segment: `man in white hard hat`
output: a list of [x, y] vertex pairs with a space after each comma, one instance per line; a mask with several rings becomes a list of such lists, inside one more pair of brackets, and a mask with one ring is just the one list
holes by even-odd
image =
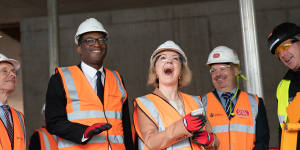
[[0, 52], [0, 120], [1, 118], [0, 125], [0, 134], [1, 132], [0, 141], [0, 149], [7, 150], [13, 149], [24, 150], [26, 149], [26, 135], [24, 122], [24, 118], [22, 113], [16, 110], [8, 105], [8, 98], [15, 89], [16, 87], [17, 82], [16, 73], [19, 69], [20, 67], [20, 63], [16, 60], [8, 58], [2, 54]]
[[77, 46], [77, 51], [80, 56], [81, 60], [79, 65], [64, 67], [60, 67], [56, 69], [56, 73], [51, 78], [49, 82], [46, 98], [46, 127], [49, 132], [58, 136], [58, 145], [59, 149], [82, 149], [86, 150], [103, 149], [123, 150], [128, 149], [133, 149], [130, 120], [127, 95], [122, 79], [117, 71], [113, 71], [103, 67], [103, 62], [107, 52], [107, 42], [108, 33], [100, 22], [94, 18], [89, 18], [80, 24], [75, 35], [75, 42]]
[[239, 66], [240, 64], [237, 53], [233, 50], [225, 46], [217, 46], [209, 55], [207, 64], [210, 69], [210, 72], [213, 85], [215, 89], [202, 97], [202, 101], [206, 109], [208, 119], [211, 124], [213, 131], [217, 136], [220, 142], [220, 146], [219, 149], [226, 150], [248, 150], [253, 149], [257, 150], [259, 149], [263, 150], [268, 149], [269, 137], [269, 131], [267, 119], [264, 104], [262, 99], [257, 97], [256, 95], [245, 92], [239, 89], [238, 81], [240, 76], [244, 77], [239, 74]]

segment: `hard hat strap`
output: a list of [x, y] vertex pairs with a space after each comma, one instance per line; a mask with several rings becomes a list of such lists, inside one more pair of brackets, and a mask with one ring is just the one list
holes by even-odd
[[[237, 88], [233, 96], [231, 97], [230, 102], [231, 103], [232, 103], [232, 101], [237, 95], [237, 93], [239, 89], [239, 81], [240, 77], [246, 81], [248, 81], [248, 80], [243, 74], [239, 73], [238, 74], [236, 77], [237, 83]], [[232, 109], [233, 109], [231, 106], [231, 104], [229, 105], [230, 107], [230, 112], [231, 116], [234, 116], [235, 115]]]

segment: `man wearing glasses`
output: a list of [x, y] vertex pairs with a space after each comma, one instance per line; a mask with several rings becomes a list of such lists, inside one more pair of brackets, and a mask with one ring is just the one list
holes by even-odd
[[269, 140], [269, 129], [264, 104], [262, 99], [253, 94], [250, 94], [239, 89], [239, 77], [246, 78], [238, 72], [240, 63], [236, 52], [233, 50], [225, 46], [217, 46], [209, 55], [207, 65], [209, 65], [212, 82], [215, 89], [214, 91], [208, 93], [202, 97], [203, 104], [206, 110], [206, 115], [211, 125], [213, 130], [220, 142], [219, 149], [226, 150], [264, 150], [268, 148]]
[[[277, 88], [277, 92], [276, 94], [278, 102], [278, 116], [281, 127], [283, 127], [283, 122], [288, 122], [286, 108], [292, 101], [296, 99], [297, 92], [300, 93], [300, 41], [299, 43], [300, 37], [300, 27], [295, 24], [286, 22], [279, 25], [275, 27], [271, 33], [269, 34], [268, 39], [269, 49], [272, 54], [275, 54], [284, 65], [289, 68], [288, 72], [285, 75], [279, 84]], [[298, 142], [297, 149], [300, 149], [300, 137], [298, 131]]]
[[130, 122], [129, 110], [128, 106], [127, 93], [123, 84], [122, 79], [117, 71], [113, 71], [103, 67], [103, 61], [107, 52], [107, 44], [106, 44], [108, 33], [100, 22], [94, 18], [89, 18], [80, 24], [74, 39], [77, 46], [77, 50], [82, 62], [78, 65], [57, 68], [55, 73], [49, 81], [46, 98], [46, 125], [47, 129], [50, 133], [58, 136], [58, 147], [63, 150], [80, 149], [84, 150], [107, 149], [118, 150], [133, 149]]
[[8, 98], [12, 93], [15, 90], [17, 82], [16, 73], [19, 69], [20, 67], [20, 63], [16, 60], [8, 58], [2, 54], [0, 52], [0, 121], [0, 134], [1, 132], [0, 141], [0, 149], [3, 150], [25, 150], [26, 148], [26, 135], [23, 114], [17, 111], [13, 108], [8, 105]]

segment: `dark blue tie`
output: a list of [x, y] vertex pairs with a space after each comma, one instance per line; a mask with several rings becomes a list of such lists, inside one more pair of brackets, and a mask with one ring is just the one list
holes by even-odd
[[104, 93], [104, 88], [102, 83], [101, 78], [102, 73], [99, 71], [98, 70], [96, 74], [97, 76], [96, 86], [97, 88], [97, 94], [102, 103], [103, 103], [104, 100], [103, 99], [104, 95], [103, 97]]
[[[221, 96], [225, 99], [226, 104], [225, 102], [225, 111], [229, 119], [231, 119], [231, 115], [230, 114], [233, 110], [233, 104], [231, 100], [230, 99], [233, 95], [233, 94], [229, 92], [225, 92], [227, 93], [223, 93]], [[231, 110], [230, 108], [231, 106]]]

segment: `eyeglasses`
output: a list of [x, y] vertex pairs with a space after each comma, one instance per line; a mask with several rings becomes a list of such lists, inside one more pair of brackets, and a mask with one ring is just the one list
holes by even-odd
[[297, 42], [300, 40], [294, 39], [291, 39], [287, 40], [279, 45], [276, 49], [275, 53], [278, 58], [280, 56], [280, 52], [282, 51], [286, 51], [292, 44]]
[[224, 72], [229, 68], [232, 66], [230, 65], [223, 65], [225, 66], [221, 66], [218, 68], [210, 68], [210, 72], [211, 74], [216, 73], [219, 69], [219, 71]]
[[176, 63], [181, 61], [179, 56], [173, 56], [159, 55], [157, 60], [161, 62], [168, 62], [169, 61], [176, 62]]
[[96, 43], [97, 40], [99, 42], [99, 44], [103, 44], [106, 43], [107, 39], [108, 38], [85, 38], [87, 39], [83, 39], [81, 42], [86, 44], [90, 46], [97, 44]]
[[9, 73], [13, 73], [14, 75], [18, 75], [17, 74], [16, 70], [9, 70], [6, 68], [4, 68], [0, 70], [0, 74], [3, 75], [7, 76], [11, 74]]

